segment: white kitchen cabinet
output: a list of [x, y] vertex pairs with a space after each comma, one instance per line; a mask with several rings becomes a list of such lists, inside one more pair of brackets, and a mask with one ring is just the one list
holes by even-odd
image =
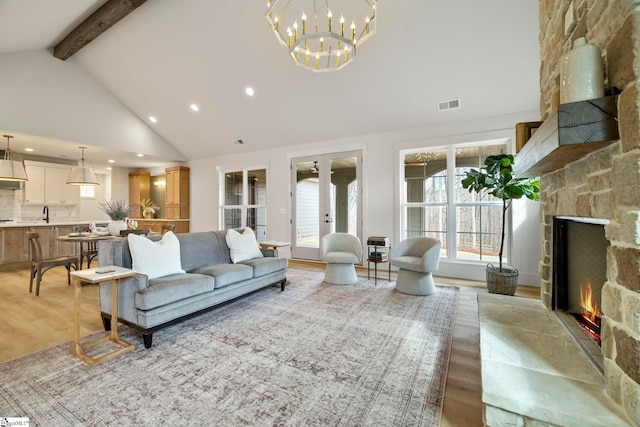
[[75, 204], [79, 203], [79, 186], [66, 184], [66, 181], [71, 168], [45, 167], [45, 203], [52, 204]]
[[42, 166], [36, 166], [26, 164], [25, 169], [29, 180], [24, 185], [24, 204], [45, 204], [45, 168]]
[[25, 183], [24, 200], [24, 204], [50, 204], [54, 205], [67, 204], [78, 204], [80, 200], [80, 195], [79, 186], [65, 184], [71, 168], [72, 167], [63, 165], [44, 166], [43, 164], [26, 164], [25, 166], [29, 180]]

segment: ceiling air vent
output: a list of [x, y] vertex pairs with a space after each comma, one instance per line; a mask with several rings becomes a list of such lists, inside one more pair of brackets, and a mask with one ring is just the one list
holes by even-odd
[[460, 100], [458, 99], [454, 99], [446, 101], [441, 101], [437, 103], [438, 105], [438, 111], [443, 111], [452, 109], [456, 109], [460, 107]]

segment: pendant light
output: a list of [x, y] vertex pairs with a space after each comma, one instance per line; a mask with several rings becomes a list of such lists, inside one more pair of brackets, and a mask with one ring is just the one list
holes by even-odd
[[0, 181], [28, 181], [28, 179], [23, 162], [19, 160], [11, 160], [11, 153], [9, 145], [10, 139], [14, 137], [11, 135], [3, 135], [3, 137], [7, 138], [7, 147], [4, 153], [4, 158], [0, 160]]
[[89, 166], [85, 165], [84, 151], [87, 147], [79, 147], [82, 153], [81, 158], [80, 164], [72, 168], [67, 179], [67, 184], [74, 185], [79, 185], [92, 186], [99, 185], [99, 180], [98, 182], [97, 176], [93, 167], [89, 161], [87, 161], [88, 165]]

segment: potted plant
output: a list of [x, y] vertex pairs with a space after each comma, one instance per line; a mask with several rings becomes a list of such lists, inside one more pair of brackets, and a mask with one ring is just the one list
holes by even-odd
[[151, 219], [155, 217], [156, 212], [160, 207], [160, 206], [150, 199], [144, 199], [144, 197], [141, 201], [141, 205], [143, 216], [146, 219]]
[[108, 224], [108, 229], [111, 235], [118, 236], [120, 235], [120, 230], [128, 229], [125, 220], [134, 209], [123, 200], [117, 200], [113, 201], [109, 200], [104, 202], [99, 202], [98, 207], [109, 216], [112, 221]]
[[498, 155], [491, 155], [485, 158], [484, 163], [480, 170], [472, 169], [466, 172], [462, 184], [463, 188], [479, 193], [484, 192], [502, 200], [501, 243], [499, 253], [499, 265], [497, 269], [491, 264], [487, 265], [487, 284], [489, 292], [502, 294], [513, 295], [517, 287], [518, 271], [513, 268], [503, 267], [503, 253], [505, 238], [506, 214], [512, 203], [512, 199], [519, 199], [524, 196], [531, 200], [539, 201], [539, 189], [540, 183], [539, 178], [515, 178], [513, 175], [514, 159], [513, 155], [502, 154]]

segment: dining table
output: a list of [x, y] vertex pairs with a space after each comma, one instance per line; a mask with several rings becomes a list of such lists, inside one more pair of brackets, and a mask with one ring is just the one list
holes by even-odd
[[90, 232], [79, 232], [77, 233], [71, 233], [67, 235], [58, 236], [56, 240], [63, 242], [73, 242], [78, 243], [78, 254], [82, 254], [83, 245], [93, 242], [97, 242], [102, 240], [118, 239], [122, 237], [117, 236], [98, 234]]

